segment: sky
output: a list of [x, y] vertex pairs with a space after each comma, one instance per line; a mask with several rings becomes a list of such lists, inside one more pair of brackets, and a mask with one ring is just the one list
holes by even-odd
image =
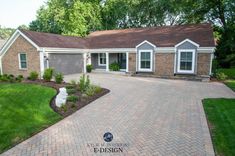
[[0, 23], [1, 27], [17, 28], [20, 25], [24, 25], [22, 24], [28, 25], [32, 20], [36, 19], [36, 13], [40, 6], [44, 4], [47, 0], [0, 0]]

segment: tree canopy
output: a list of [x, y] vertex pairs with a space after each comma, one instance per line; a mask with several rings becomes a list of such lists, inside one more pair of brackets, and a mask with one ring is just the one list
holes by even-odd
[[169, 1], [163, 0], [48, 0], [48, 2], [38, 10], [37, 19], [31, 22], [29, 26], [31, 30], [55, 33], [60, 34], [86, 36], [89, 32], [97, 30], [119, 29], [123, 28], [142, 27], [147, 27], [169, 25], [177, 25], [207, 22], [212, 23], [214, 27], [214, 34], [218, 41], [216, 53], [217, 58], [222, 66], [226, 65], [230, 66], [235, 64], [231, 63], [231, 58], [234, 58], [235, 50], [234, 38], [235, 36], [235, 0], [167, 0]]

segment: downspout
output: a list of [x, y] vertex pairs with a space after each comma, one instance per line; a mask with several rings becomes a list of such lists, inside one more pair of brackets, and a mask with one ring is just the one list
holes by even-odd
[[174, 61], [174, 76], [176, 73], [176, 64], [177, 52], [177, 48], [175, 46], [175, 50]]

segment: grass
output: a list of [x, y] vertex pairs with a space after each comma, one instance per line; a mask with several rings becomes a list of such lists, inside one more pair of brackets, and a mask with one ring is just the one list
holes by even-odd
[[235, 80], [228, 80], [224, 82], [226, 85], [234, 91], [235, 91]]
[[217, 72], [221, 72], [228, 76], [228, 79], [235, 79], [235, 68], [231, 68], [227, 69], [223, 68], [221, 68], [217, 70]]
[[222, 99], [207, 99], [203, 100], [203, 104], [207, 118], [209, 122], [212, 139], [212, 140], [216, 154], [217, 155], [231, 156], [235, 155], [235, 99], [226, 99], [220, 98]]
[[56, 113], [50, 108], [49, 103], [51, 99], [56, 93], [54, 89], [38, 85], [18, 83], [8, 84], [0, 84], [0, 125], [1, 123], [0, 132], [0, 153], [14, 145], [20, 142], [34, 134], [51, 125], [61, 119], [61, 116]]

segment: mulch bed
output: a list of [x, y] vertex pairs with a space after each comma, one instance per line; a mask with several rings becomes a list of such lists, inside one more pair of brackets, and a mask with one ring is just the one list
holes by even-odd
[[64, 109], [60, 108], [62, 107], [57, 107], [55, 102], [56, 96], [57, 96], [59, 92], [59, 88], [65, 87], [72, 84], [62, 82], [64, 83], [58, 84], [53, 81], [49, 81], [49, 82], [42, 80], [37, 80], [33, 81], [29, 80], [24, 80], [23, 83], [34, 84], [36, 84], [49, 87], [56, 89], [57, 93], [51, 100], [50, 102], [50, 106], [53, 110], [59, 114], [64, 117], [66, 117], [72, 114], [83, 107], [99, 98], [104, 95], [110, 92], [110, 90], [103, 88], [102, 88], [101, 92], [98, 93], [92, 96], [88, 97], [82, 97], [80, 91], [76, 91], [76, 92], [74, 95], [80, 96], [79, 97], [78, 101], [74, 103], [70, 102], [67, 102], [66, 104], [66, 108]]

